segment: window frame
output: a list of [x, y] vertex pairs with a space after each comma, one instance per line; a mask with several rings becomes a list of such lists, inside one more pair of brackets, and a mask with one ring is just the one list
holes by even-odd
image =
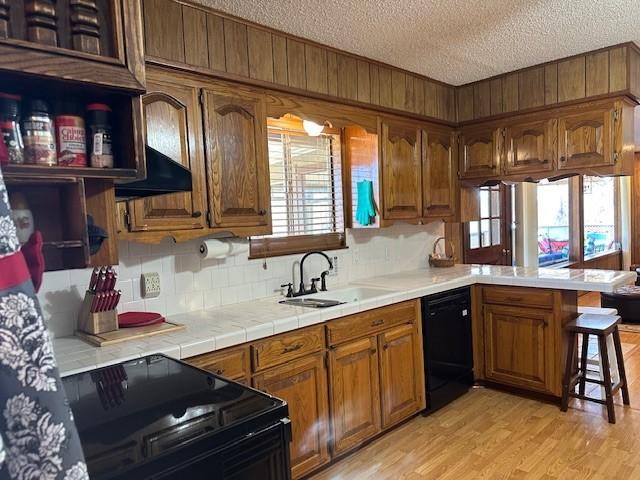
[[[613, 255], [621, 255], [621, 249], [610, 250], [585, 257], [584, 248], [584, 175], [569, 177], [569, 228], [570, 248], [568, 260], [546, 266], [544, 268], [562, 268], [566, 267], [581, 268], [598, 259]], [[614, 209], [615, 213], [614, 220], [615, 224], [614, 227], [615, 235], [614, 242], [620, 244], [621, 238], [620, 208], [621, 204], [619, 180], [614, 176]]]
[[[335, 209], [341, 208], [343, 219], [343, 231], [304, 235], [294, 235], [274, 237], [270, 236], [250, 237], [249, 259], [281, 256], [304, 253], [310, 250], [334, 250], [347, 248], [346, 243], [346, 235], [347, 215], [346, 206], [348, 197], [345, 193], [346, 170], [345, 157], [345, 148], [342, 129], [326, 126], [323, 133], [340, 136], [340, 165], [342, 173], [341, 178], [342, 182], [338, 185], [335, 181], [333, 189], [342, 188], [342, 204], [340, 208], [334, 204]], [[279, 118], [268, 117], [267, 134], [270, 126], [290, 131], [294, 134], [300, 135], [303, 130], [301, 118], [290, 115], [285, 115]], [[271, 201], [271, 195], [268, 200]]]
[[[586, 256], [584, 252], [585, 245], [584, 212], [584, 176], [580, 175], [580, 206], [581, 210], [580, 227], [581, 240], [582, 246], [581, 257], [583, 263], [591, 261], [598, 258], [607, 256], [608, 255], [617, 254], [622, 250], [619, 248], [599, 252]], [[621, 200], [620, 195], [619, 181], [617, 177], [604, 177], [607, 178], [612, 178], [613, 182], [614, 217], [613, 219], [614, 223], [614, 235], [613, 242], [619, 244], [621, 240], [620, 207]]]

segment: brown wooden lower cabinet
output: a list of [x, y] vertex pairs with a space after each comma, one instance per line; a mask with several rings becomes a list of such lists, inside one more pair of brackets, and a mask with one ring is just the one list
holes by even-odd
[[407, 324], [395, 328], [379, 335], [378, 339], [380, 354], [380, 384], [382, 412], [382, 427], [387, 428], [407, 418], [425, 407], [425, 392], [424, 375], [419, 375], [423, 370], [422, 338], [418, 326], [414, 324]]
[[328, 412], [327, 384], [326, 371], [324, 363], [324, 353], [317, 353], [298, 360], [291, 361], [253, 377], [253, 384], [255, 388], [287, 401], [292, 428], [291, 458], [292, 474], [294, 478], [298, 478], [308, 473], [329, 461], [327, 420]]
[[553, 364], [553, 341], [550, 325], [553, 319], [553, 313], [547, 310], [499, 305], [484, 305], [484, 312], [486, 378], [501, 383], [546, 392], [552, 391], [549, 365]]
[[251, 382], [255, 388], [287, 401], [292, 428], [291, 458], [293, 478], [305, 476], [327, 463], [334, 457], [345, 453], [399, 422], [425, 408], [424, 373], [419, 299], [387, 306], [320, 324], [188, 359], [193, 365], [243, 383]]
[[577, 293], [573, 291], [511, 287], [478, 286], [474, 296], [477, 301], [474, 308], [474, 372], [477, 379], [517, 388], [559, 397], [561, 393], [561, 382], [567, 345], [567, 339], [564, 329], [565, 324], [577, 316]]
[[188, 363], [194, 366], [210, 372], [250, 386], [250, 377], [249, 350], [248, 346], [241, 346], [201, 355], [189, 358]]
[[333, 438], [333, 453], [337, 455], [346, 452], [381, 431], [379, 392], [379, 378], [377, 337], [373, 336], [352, 341], [332, 348], [329, 353], [330, 392], [332, 414], [331, 419]]

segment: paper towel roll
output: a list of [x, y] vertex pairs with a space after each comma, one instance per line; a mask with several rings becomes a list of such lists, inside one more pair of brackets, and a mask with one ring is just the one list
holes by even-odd
[[231, 245], [227, 242], [222, 240], [213, 239], [209, 239], [204, 241], [200, 244], [199, 251], [200, 257], [203, 259], [219, 259], [226, 258], [230, 253], [231, 249]]
[[231, 256], [247, 254], [249, 250], [249, 241], [242, 239], [236, 239], [232, 240], [228, 239], [209, 239], [202, 242], [199, 248], [199, 254], [202, 259], [222, 259]]

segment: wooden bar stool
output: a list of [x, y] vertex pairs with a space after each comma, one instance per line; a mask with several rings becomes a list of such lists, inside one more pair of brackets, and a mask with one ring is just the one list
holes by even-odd
[[[613, 315], [583, 314], [573, 321], [568, 323], [565, 327], [570, 334], [563, 384], [561, 411], [567, 412], [569, 397], [592, 401], [607, 406], [609, 423], [615, 423], [615, 414], [613, 400], [613, 396], [618, 390], [622, 389], [623, 402], [625, 406], [630, 404], [629, 396], [618, 325], [621, 320], [621, 316]], [[587, 378], [587, 362], [589, 335], [595, 335], [598, 339], [600, 365], [604, 380]], [[619, 381], [612, 386], [611, 371], [606, 339], [608, 335], [612, 335], [615, 349], [615, 353], [619, 376]], [[601, 385], [605, 391], [605, 400], [585, 396], [586, 382]], [[577, 339], [579, 334], [582, 334], [582, 345], [580, 363], [576, 370]], [[579, 393], [575, 393], [574, 387], [579, 384]]]

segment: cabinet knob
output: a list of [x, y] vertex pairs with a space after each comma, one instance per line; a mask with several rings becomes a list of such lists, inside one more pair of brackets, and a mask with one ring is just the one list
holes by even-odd
[[561, 162], [566, 162], [566, 158], [565, 156], [561, 156], [559, 160]]
[[267, 213], [266, 209], [260, 209], [258, 212], [260, 216], [265, 216]]
[[202, 216], [202, 212], [200, 211], [195, 211], [191, 213], [192, 218], [198, 218]]

